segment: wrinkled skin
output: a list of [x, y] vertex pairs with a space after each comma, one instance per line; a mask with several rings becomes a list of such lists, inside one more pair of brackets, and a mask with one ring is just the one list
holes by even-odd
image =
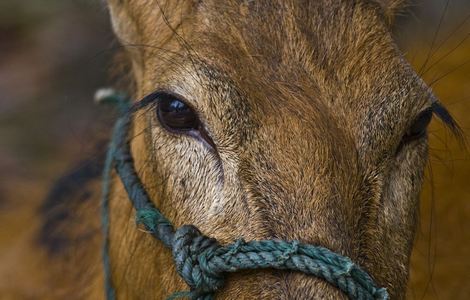
[[[430, 107], [433, 97], [428, 88], [405, 61], [391, 38], [390, 29], [394, 14], [405, 4], [395, 0], [377, 2], [364, 0], [272, 1], [203, 1], [107, 0], [116, 35], [127, 50], [135, 83], [135, 100], [160, 89], [177, 94], [195, 109], [214, 145], [209, 145], [197, 137], [169, 132], [159, 122], [152, 107], [135, 115], [131, 144], [138, 172], [156, 205], [177, 225], [194, 224], [205, 234], [227, 244], [240, 237], [247, 239], [292, 239], [323, 246], [349, 257], [368, 271], [378, 284], [387, 288], [393, 300], [404, 298], [408, 276], [409, 258], [412, 247], [418, 212], [418, 198], [427, 157], [426, 137], [403, 144], [403, 136], [418, 115]], [[175, 291], [186, 290], [187, 286], [176, 274], [170, 253], [149, 235], [136, 229], [134, 211], [118, 178], [113, 183], [111, 202], [111, 258], [114, 282], [119, 299], [163, 299]], [[340, 291], [318, 279], [297, 273], [267, 270], [230, 275], [224, 289], [217, 294], [220, 299], [340, 299], [345, 297]], [[88, 243], [72, 243], [73, 253], [62, 258], [76, 265], [70, 273], [61, 271], [66, 283], [76, 273], [86, 271], [86, 276], [77, 276], [88, 283], [79, 291], [64, 287], [61, 296], [101, 297], [103, 290], [99, 250], [101, 235], [96, 232]], [[97, 205], [83, 208], [90, 226], [98, 227]]]

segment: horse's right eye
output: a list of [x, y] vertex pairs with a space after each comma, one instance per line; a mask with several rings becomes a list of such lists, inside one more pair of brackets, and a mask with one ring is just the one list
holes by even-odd
[[172, 95], [165, 94], [159, 96], [157, 107], [157, 116], [160, 123], [167, 129], [174, 132], [185, 132], [193, 130], [197, 130], [199, 126], [199, 119], [195, 111], [188, 105], [183, 101]]
[[403, 142], [408, 142], [416, 140], [421, 138], [425, 136], [427, 131], [428, 126], [431, 121], [433, 112], [432, 109], [428, 109], [424, 111], [423, 111], [414, 121], [410, 127], [408, 129], [403, 138]]

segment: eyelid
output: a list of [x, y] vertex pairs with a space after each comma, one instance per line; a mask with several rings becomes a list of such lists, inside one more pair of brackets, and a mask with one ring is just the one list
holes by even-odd
[[413, 121], [414, 122], [418, 120], [418, 119], [424, 115], [428, 114], [432, 114], [433, 116], [434, 110], [432, 106], [430, 106], [420, 112], [419, 113], [415, 118]]
[[431, 120], [434, 115], [434, 110], [432, 106], [433, 105], [430, 105], [419, 111], [411, 118], [405, 123], [406, 128], [406, 132], [412, 126], [419, 120], [424, 116], [428, 114], [431, 114]]
[[427, 127], [431, 121], [433, 116], [433, 111], [432, 107], [427, 107], [427, 108], [419, 112], [414, 118], [410, 120], [406, 127], [406, 131], [404, 133], [402, 137], [401, 143], [404, 143], [415, 140], [421, 137], [421, 135], [415, 135], [415, 130], [417, 129], [420, 131], [426, 132]]

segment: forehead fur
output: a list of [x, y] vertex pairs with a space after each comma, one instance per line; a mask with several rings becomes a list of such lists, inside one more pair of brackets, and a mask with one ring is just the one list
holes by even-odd
[[381, 7], [375, 2], [367, 1], [212, 1], [173, 1], [169, 2], [152, 0], [137, 1], [129, 0], [121, 4], [111, 6], [111, 11], [114, 18], [114, 26], [126, 46], [133, 49], [134, 59], [142, 65], [144, 61], [160, 59], [162, 65], [167, 61], [178, 63], [178, 56], [192, 56], [191, 59], [203, 59], [207, 65], [216, 62], [221, 69], [238, 73], [230, 74], [232, 78], [248, 77], [250, 73], [259, 76], [259, 74], [285, 76], [291, 81], [299, 76], [298, 71], [307, 69], [307, 73], [335, 77], [339, 82], [355, 76], [353, 67], [358, 70], [368, 66], [381, 55], [380, 60], [389, 62], [398, 56], [391, 40]]
[[[208, 0], [201, 1], [189, 0], [175, 0], [171, 1], [159, 0], [109, 0], [110, 8], [114, 26], [119, 36], [126, 42], [137, 42], [158, 36], [161, 42], [166, 42], [168, 37], [172, 35], [185, 23], [191, 23], [190, 31], [200, 27], [204, 24], [192, 22], [196, 19], [200, 21], [217, 19], [230, 27], [239, 25], [248, 19], [257, 23], [247, 27], [253, 29], [269, 26], [270, 31], [277, 30], [283, 28], [288, 30], [293, 29], [292, 26], [283, 27], [279, 25], [287, 25], [284, 21], [289, 20], [293, 21], [301, 19], [305, 27], [313, 27], [320, 30], [323, 26], [317, 22], [330, 18], [344, 17], [351, 20], [351, 12], [364, 10], [364, 8], [372, 9], [376, 11], [375, 15], [379, 15], [383, 23], [386, 18], [386, 11], [396, 6], [399, 1], [385, 0], [378, 2], [367, 0], [346, 1], [342, 0], [298, 1], [263, 1], [241, 0], [218, 1]], [[160, 26], [165, 24], [171, 26]]]
[[266, 3], [254, 1], [245, 1], [240, 4], [231, 6], [227, 4], [208, 3], [200, 7], [201, 12], [198, 17], [191, 36], [189, 36], [191, 46], [195, 51], [204, 53], [203, 57], [238, 73], [238, 77], [250, 74], [276, 75], [291, 82], [306, 74], [298, 74], [299, 70], [305, 70], [311, 75], [324, 73], [328, 76], [337, 76], [340, 81], [345, 74], [350, 75], [351, 58], [355, 64], [370, 65], [370, 57], [380, 51], [382, 56], [396, 56], [381, 16], [377, 5], [368, 2], [332, 1], [327, 5], [321, 1], [307, 1], [303, 3], [283, 1]]

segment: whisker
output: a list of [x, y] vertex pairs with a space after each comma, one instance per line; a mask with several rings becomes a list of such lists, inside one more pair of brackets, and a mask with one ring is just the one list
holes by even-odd
[[470, 62], [470, 59], [469, 59], [455, 67], [455, 68], [450, 70], [444, 74], [433, 80], [429, 85], [431, 87], [432, 87], [436, 84], [441, 80], [447, 76], [458, 70]]
[[430, 49], [428, 52], [426, 59], [421, 67], [418, 72], [419, 75], [427, 65], [432, 55], [436, 41], [441, 29], [444, 18], [447, 12], [450, 1], [451, 0], [447, 0], [442, 14], [441, 15], [440, 19], [431, 44]]
[[449, 39], [463, 27], [470, 18], [470, 14], [468, 14], [451, 32], [449, 34], [438, 46], [436, 49], [436, 52], [443, 46], [446, 44]]
[[199, 81], [197, 81], [200, 85], [204, 87], [205, 86], [203, 82], [204, 82], [200, 75], [198, 71], [199, 69], [196, 63], [193, 58], [193, 55], [197, 57], [201, 62], [202, 60], [198, 55], [197, 53], [192, 47], [176, 30], [178, 28], [174, 28], [170, 23], [163, 9], [158, 0], [155, 0], [160, 11], [162, 15], [163, 20], [167, 26], [173, 33], [176, 37], [181, 46], [185, 49], [188, 55], [190, 61], [195, 71]]
[[428, 250], [426, 255], [428, 266], [429, 271], [429, 275], [422, 297], [424, 299], [430, 287], [433, 291], [436, 296], [436, 293], [433, 282], [433, 276], [435, 268], [436, 243], [432, 242], [435, 237], [436, 231], [435, 232], [436, 226], [434, 213], [435, 211], [435, 187], [432, 164], [428, 164], [428, 170], [430, 175], [429, 180], [431, 196], [430, 195], [431, 204], [428, 229], [428, 239], [427, 237]]
[[423, 76], [429, 71], [435, 67], [435, 66], [448, 57], [454, 52], [462, 45], [464, 44], [466, 40], [470, 37], [470, 33], [467, 33], [465, 37], [453, 48], [430, 65], [421, 75], [422, 76]]

